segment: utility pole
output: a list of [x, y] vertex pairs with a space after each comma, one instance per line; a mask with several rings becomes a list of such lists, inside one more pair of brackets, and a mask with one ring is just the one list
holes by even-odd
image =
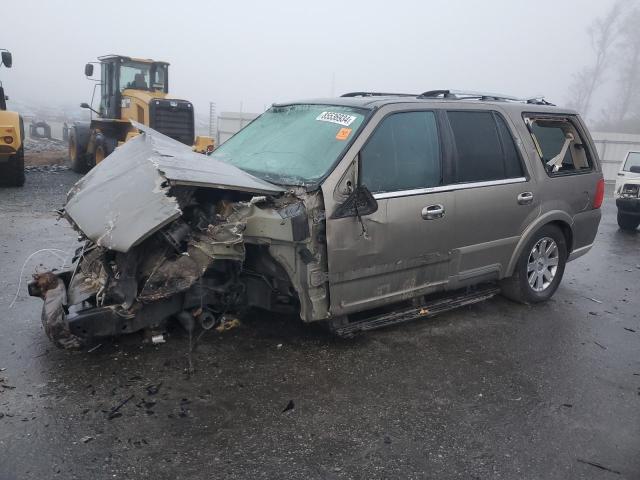
[[209, 102], [209, 137], [216, 139], [216, 147], [218, 144], [217, 134], [216, 127], [216, 104], [213, 102]]

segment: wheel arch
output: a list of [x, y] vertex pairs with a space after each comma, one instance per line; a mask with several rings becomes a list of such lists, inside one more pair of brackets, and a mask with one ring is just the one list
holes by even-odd
[[526, 228], [515, 248], [505, 273], [505, 277], [510, 277], [513, 273], [524, 248], [535, 233], [543, 227], [549, 225], [555, 225], [561, 230], [565, 238], [567, 247], [567, 255], [570, 254], [573, 248], [573, 232], [572, 227], [573, 221], [572, 217], [565, 212], [559, 210], [548, 212], [540, 217], [533, 223]]

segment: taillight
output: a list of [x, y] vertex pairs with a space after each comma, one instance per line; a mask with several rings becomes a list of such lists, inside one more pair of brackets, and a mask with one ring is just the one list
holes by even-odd
[[596, 209], [600, 208], [602, 204], [604, 199], [605, 189], [605, 183], [603, 178], [601, 178], [598, 182], [596, 187], [596, 191], [594, 197], [593, 204], [593, 208]]
[[11, 136], [5, 136], [3, 139], [5, 143], [9, 144], [13, 143], [13, 137]]

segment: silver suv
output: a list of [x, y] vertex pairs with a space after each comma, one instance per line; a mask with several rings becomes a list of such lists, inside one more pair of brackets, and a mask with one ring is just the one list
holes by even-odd
[[250, 307], [279, 312], [294, 312], [305, 322], [323, 322], [340, 335], [431, 315], [501, 293], [512, 299], [533, 304], [551, 298], [561, 280], [566, 262], [588, 253], [596, 236], [604, 193], [603, 176], [591, 137], [578, 114], [538, 99], [522, 100], [500, 95], [437, 90], [417, 95], [358, 92], [331, 99], [303, 101], [275, 105], [206, 158], [142, 125], [135, 125], [143, 134], [122, 146], [75, 185], [69, 193], [64, 215], [84, 238], [72, 271], [38, 275], [30, 285], [30, 294], [44, 298], [43, 322], [48, 336], [61, 347], [76, 347], [98, 337], [144, 329], [161, 330], [170, 318], [176, 318], [188, 329], [221, 326]]

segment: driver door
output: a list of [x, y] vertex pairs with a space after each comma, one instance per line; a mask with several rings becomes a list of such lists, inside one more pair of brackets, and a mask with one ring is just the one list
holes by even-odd
[[401, 301], [444, 288], [451, 273], [451, 258], [449, 246], [455, 214], [455, 192], [447, 192], [443, 187], [443, 160], [446, 156], [441, 138], [437, 111], [402, 111], [402, 106], [394, 106], [378, 113], [378, 120], [373, 119], [363, 134], [365, 141], [354, 144], [358, 151], [358, 184], [366, 186], [373, 194], [378, 204], [377, 211], [368, 215], [334, 219], [330, 217], [338, 203], [334, 201], [336, 184], [328, 181], [323, 187], [327, 217], [327, 238], [331, 312], [335, 315], [346, 314]]

